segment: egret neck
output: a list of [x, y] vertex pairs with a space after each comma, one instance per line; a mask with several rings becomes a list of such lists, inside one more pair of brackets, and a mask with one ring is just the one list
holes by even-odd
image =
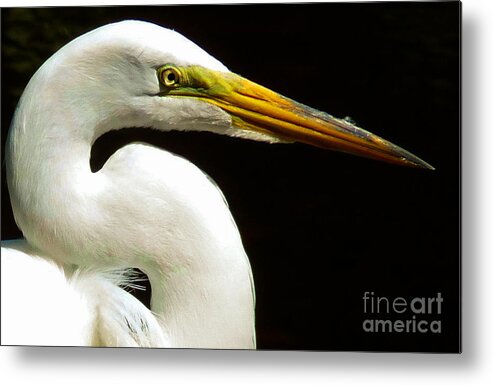
[[101, 96], [95, 98], [91, 81], [77, 88], [66, 87], [60, 92], [53, 92], [53, 84], [70, 83], [67, 73], [54, 65], [61, 57], [54, 57], [37, 72], [25, 90], [12, 124], [8, 140], [6, 159], [9, 188], [16, 222], [30, 245], [44, 255], [64, 266], [76, 265], [82, 268], [139, 268], [148, 275], [152, 289], [151, 309], [156, 315], [172, 346], [180, 347], [229, 348], [255, 348], [254, 315], [254, 291], [250, 266], [237, 229], [222, 194], [204, 173], [183, 158], [145, 144], [132, 144], [124, 147], [111, 156], [99, 172], [93, 173], [90, 168], [91, 146], [99, 136], [118, 127], [115, 120], [130, 126], [143, 126], [142, 117], [134, 113], [139, 106], [137, 99], [113, 99], [112, 105], [101, 107]]

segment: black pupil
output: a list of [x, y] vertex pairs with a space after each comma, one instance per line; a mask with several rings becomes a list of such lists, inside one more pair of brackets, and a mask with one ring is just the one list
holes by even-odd
[[167, 75], [167, 80], [170, 82], [174, 82], [176, 77], [175, 78], [175, 74], [173, 72], [169, 72]]

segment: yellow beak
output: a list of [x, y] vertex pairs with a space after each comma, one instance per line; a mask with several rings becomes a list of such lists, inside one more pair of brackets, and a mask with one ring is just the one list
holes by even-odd
[[327, 149], [339, 151], [396, 164], [420, 168], [434, 169], [432, 166], [409, 152], [345, 120], [339, 119], [296, 102], [233, 73], [216, 72], [199, 66], [173, 68], [176, 73], [172, 80], [178, 80], [164, 90], [163, 94], [194, 97], [215, 105], [232, 115], [233, 125], [241, 129], [252, 130], [288, 141], [296, 141]]

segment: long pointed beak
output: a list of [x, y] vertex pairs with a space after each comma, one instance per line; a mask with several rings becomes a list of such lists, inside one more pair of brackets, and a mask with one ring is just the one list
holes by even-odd
[[233, 73], [225, 73], [212, 71], [201, 67], [187, 67], [186, 78], [189, 87], [175, 89], [170, 91], [170, 95], [192, 96], [216, 105], [227, 112], [232, 116], [233, 125], [241, 129], [251, 130], [289, 141], [296, 141], [327, 149], [344, 152], [368, 158], [406, 166], [429, 169], [434, 169], [431, 165], [407, 151], [382, 138], [356, 126], [350, 122], [332, 116], [303, 105]]

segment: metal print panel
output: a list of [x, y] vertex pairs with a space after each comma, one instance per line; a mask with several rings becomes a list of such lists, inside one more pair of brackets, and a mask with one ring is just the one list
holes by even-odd
[[[151, 7], [21, 8], [2, 9], [2, 149], [2, 265], [2, 345], [74, 345], [351, 351], [460, 352], [460, 2], [447, 2], [173, 6]], [[126, 23], [87, 36], [59, 52], [66, 43], [96, 28], [125, 20], [138, 20], [153, 24]], [[46, 64], [27, 88], [31, 76], [58, 50], [57, 57]], [[18, 104], [17, 118], [7, 135]], [[24, 237], [20, 244], [7, 241]]]

